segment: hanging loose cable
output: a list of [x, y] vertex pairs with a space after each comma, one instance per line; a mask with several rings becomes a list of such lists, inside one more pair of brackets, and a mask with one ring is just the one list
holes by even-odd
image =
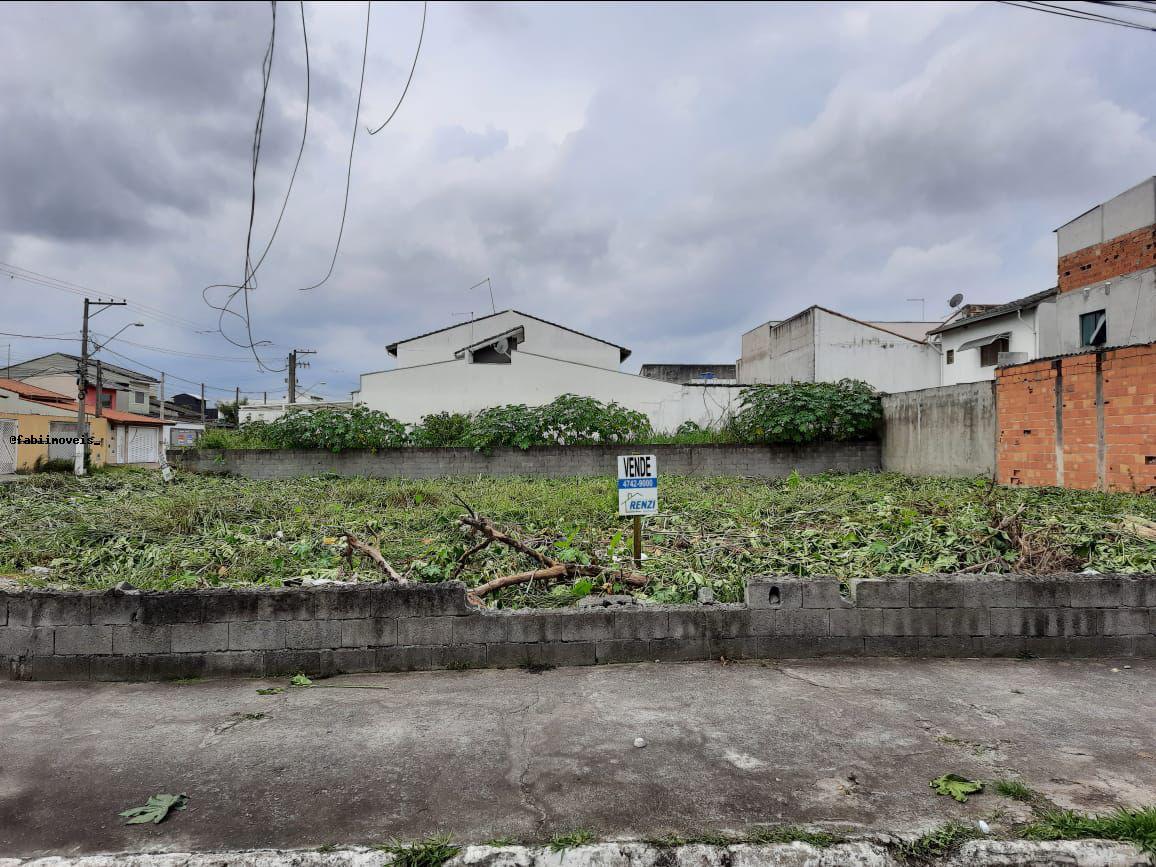
[[375, 135], [388, 125], [397, 113], [405, 99], [413, 79], [423, 42], [428, 8], [428, 0], [423, 5], [422, 22], [414, 58], [406, 83], [397, 103], [385, 121], [375, 129], [367, 129], [368, 134]]
[[366, 5], [366, 18], [360, 79], [347, 165], [346, 179], [342, 211], [336, 243], [329, 267], [325, 275], [320, 281], [305, 287], [299, 287], [299, 291], [308, 291], [318, 288], [326, 283], [332, 275], [342, 242], [348, 209], [351, 181], [352, 165], [357, 135], [364, 86], [370, 28], [370, 19], [372, 4], [371, 0]]

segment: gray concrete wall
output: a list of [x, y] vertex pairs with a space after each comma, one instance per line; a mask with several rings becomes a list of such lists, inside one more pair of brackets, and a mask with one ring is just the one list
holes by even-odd
[[335, 454], [321, 450], [172, 450], [167, 454], [171, 466], [198, 472], [229, 473], [252, 479], [281, 479], [329, 474], [379, 478], [430, 478], [477, 475], [498, 476], [520, 475], [559, 478], [582, 476], [615, 476], [618, 454], [656, 454], [659, 473], [694, 476], [731, 476], [781, 478], [793, 473], [850, 472], [878, 470], [881, 465], [879, 442], [822, 443], [809, 446], [673, 446], [667, 445], [546, 447], [526, 449], [501, 448], [487, 454], [468, 449], [429, 449], [407, 448], [382, 451], [354, 450]]
[[884, 395], [882, 399], [884, 422], [882, 446], [882, 464], [885, 471], [919, 475], [956, 477], [995, 474], [997, 423], [994, 382], [984, 381]]
[[1058, 255], [1063, 256], [1156, 223], [1156, 178], [1149, 177], [1134, 187], [1095, 207], [1056, 230]]
[[314, 676], [354, 672], [612, 663], [847, 655], [902, 656], [1156, 656], [1156, 576], [1091, 576], [1066, 574], [1031, 578], [1011, 576], [909, 576], [857, 581], [846, 599], [838, 579], [761, 577], [749, 580], [744, 605], [619, 606], [612, 609], [491, 611], [470, 606], [463, 584], [375, 584], [332, 588], [108, 593], [0, 593], [0, 678], [19, 680], [156, 680], [211, 676], [281, 676], [302, 672]]

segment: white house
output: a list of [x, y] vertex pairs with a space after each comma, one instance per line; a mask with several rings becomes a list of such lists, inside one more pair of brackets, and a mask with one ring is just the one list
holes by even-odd
[[739, 383], [831, 382], [846, 378], [863, 380], [884, 393], [926, 388], [939, 385], [939, 361], [937, 351], [927, 340], [926, 333], [940, 323], [932, 322], [867, 322], [818, 306], [813, 306], [788, 319], [767, 322], [743, 334], [738, 369]]
[[426, 415], [442, 411], [472, 412], [504, 404], [543, 405], [568, 392], [643, 411], [657, 430], [673, 430], [688, 419], [704, 426], [718, 423], [729, 411], [738, 391], [735, 386], [672, 383], [621, 372], [618, 365], [630, 355], [629, 348], [514, 310], [507, 310], [389, 344], [386, 350], [398, 360], [396, 368], [363, 374], [353, 400], [407, 423], [417, 423]]
[[240, 422], [245, 423], [255, 421], [271, 422], [281, 417], [291, 410], [336, 409], [340, 410], [349, 409], [355, 405], [353, 401], [341, 401], [325, 400], [319, 397], [315, 398], [298, 401], [291, 404], [284, 400], [282, 401], [242, 404], [240, 410]]
[[963, 311], [963, 315], [947, 321], [929, 334], [939, 347], [942, 386], [994, 379], [997, 365], [1031, 360], [1040, 356], [1042, 309], [1054, 301], [1057, 289], [1051, 288], [1006, 304], [980, 307], [977, 312]]

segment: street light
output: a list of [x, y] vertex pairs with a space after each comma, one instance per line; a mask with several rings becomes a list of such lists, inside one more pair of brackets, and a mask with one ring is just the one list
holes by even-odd
[[124, 331], [131, 327], [144, 327], [144, 322], [135, 322], [127, 324], [106, 340], [102, 344], [98, 344], [94, 339], [93, 344], [94, 348], [93, 353], [94, 354], [98, 352], [110, 343]]

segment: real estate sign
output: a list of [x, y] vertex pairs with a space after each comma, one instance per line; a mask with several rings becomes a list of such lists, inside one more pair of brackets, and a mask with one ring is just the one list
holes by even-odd
[[617, 457], [618, 472], [619, 515], [626, 516], [654, 515], [658, 510], [658, 492], [657, 463], [655, 455], [630, 455]]

